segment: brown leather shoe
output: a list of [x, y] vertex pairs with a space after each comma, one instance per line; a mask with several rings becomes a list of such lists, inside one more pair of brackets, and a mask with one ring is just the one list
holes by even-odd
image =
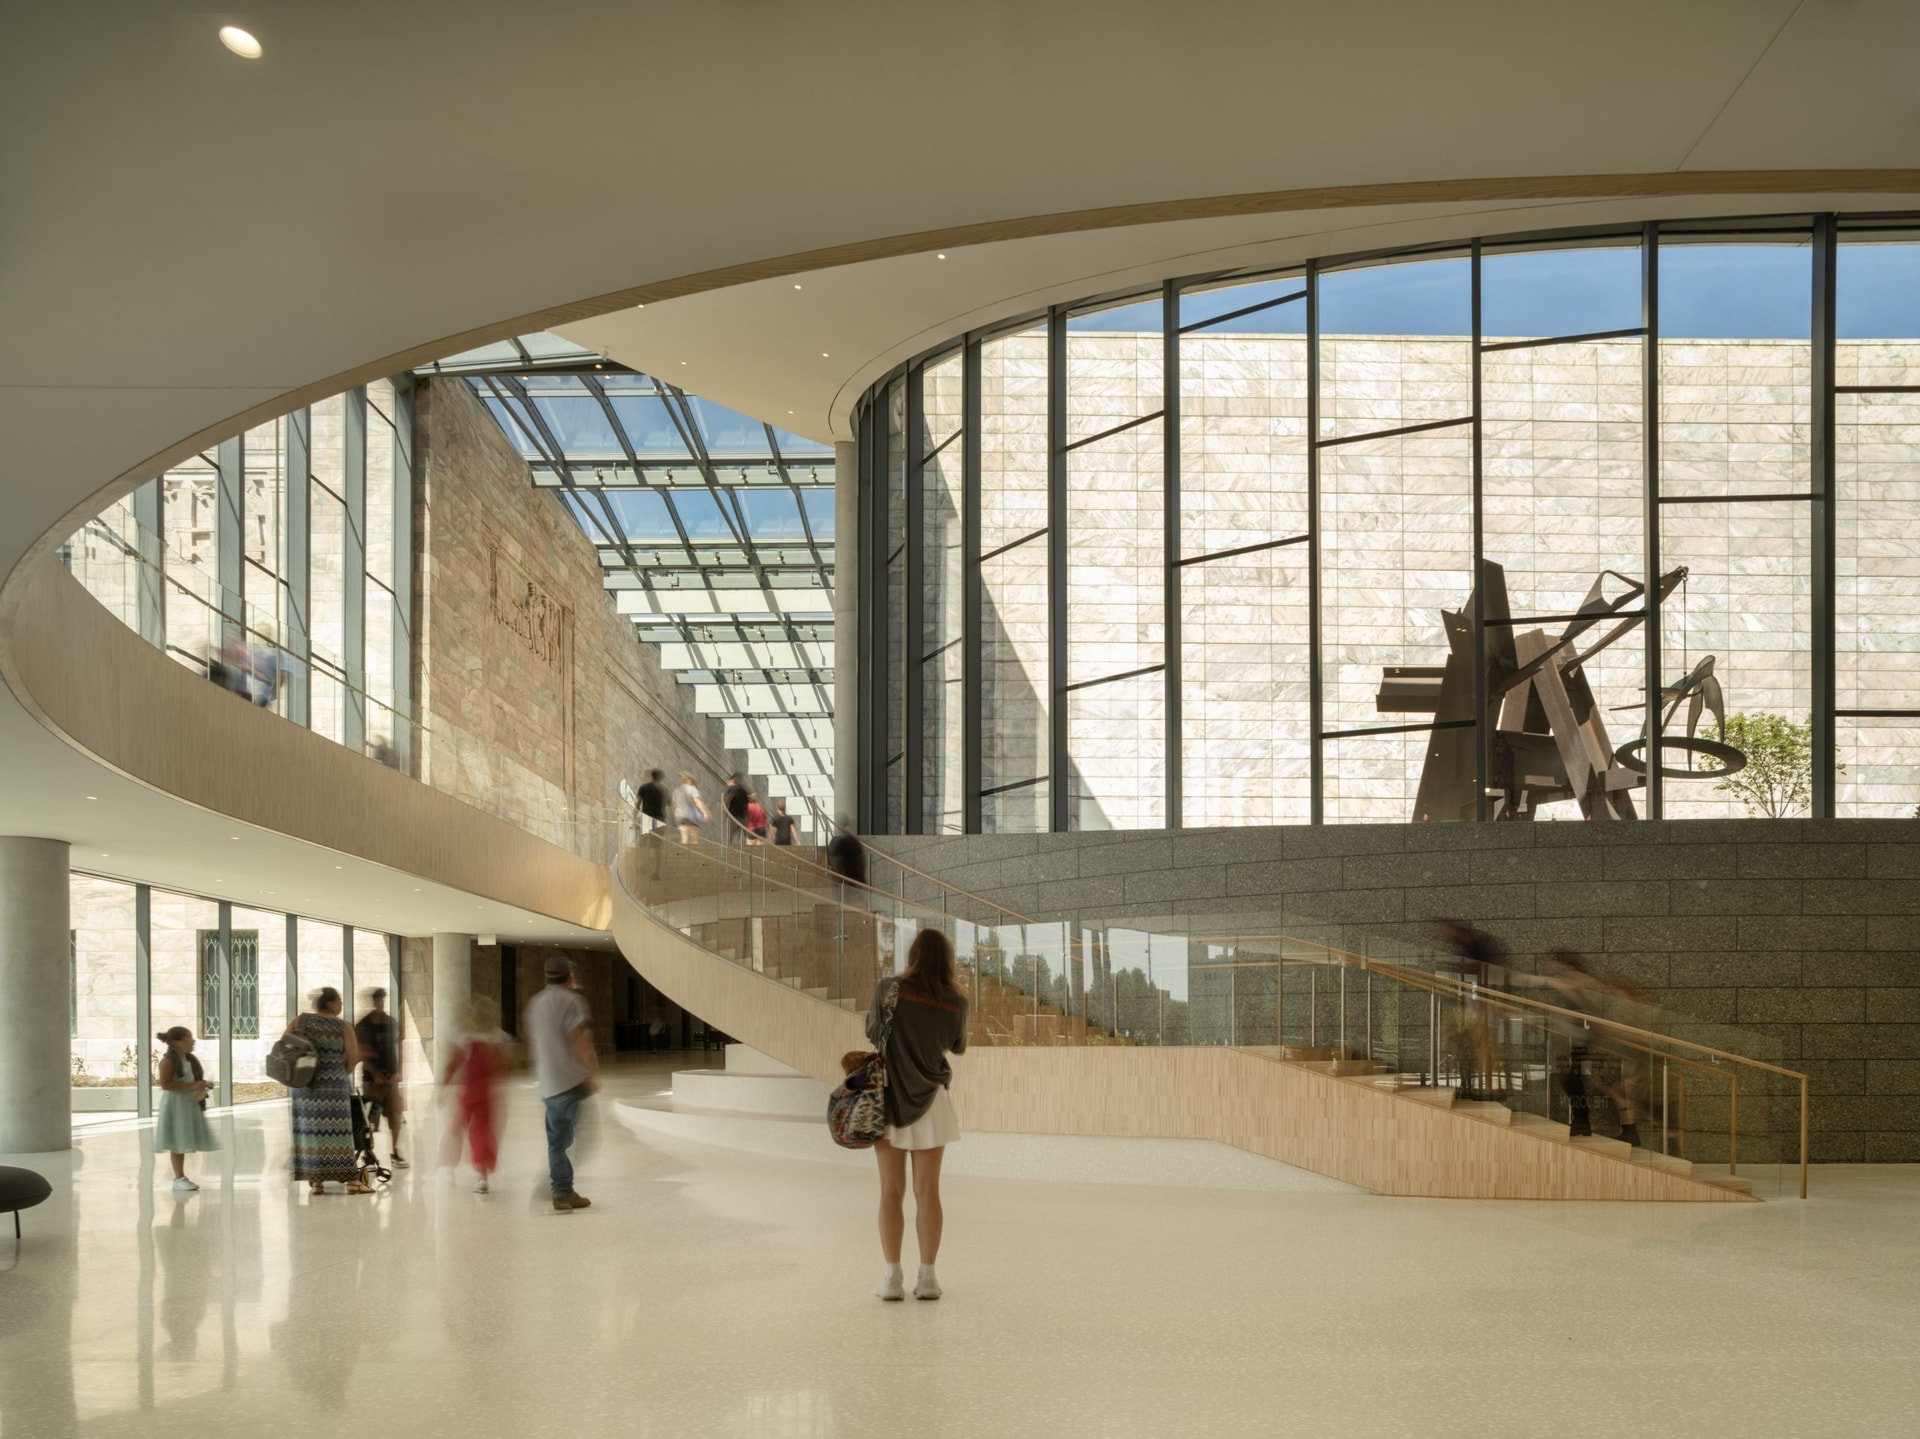
[[575, 1193], [566, 1195], [557, 1195], [553, 1197], [553, 1208], [559, 1212], [565, 1212], [576, 1209], [583, 1209], [590, 1206], [591, 1201], [581, 1195]]

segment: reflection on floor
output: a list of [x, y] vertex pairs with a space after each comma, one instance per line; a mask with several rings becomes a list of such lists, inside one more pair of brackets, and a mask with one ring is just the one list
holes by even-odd
[[[55, 1199], [25, 1215], [26, 1244], [0, 1238], [0, 1439], [386, 1433], [410, 1436], [803, 1435], [1209, 1434], [1505, 1435], [1622, 1433], [1873, 1435], [1915, 1432], [1919, 1410], [1920, 1168], [1818, 1169], [1810, 1201], [1727, 1206], [1482, 1203], [956, 1177], [949, 1186], [943, 1301], [886, 1305], [874, 1300], [873, 1187], [864, 1171], [634, 1134], [603, 1114], [586, 1140], [578, 1182], [594, 1208], [558, 1216], [545, 1205], [538, 1112], [530, 1090], [514, 1087], [501, 1176], [490, 1196], [435, 1179], [430, 1113], [411, 1147], [421, 1162], [378, 1198], [310, 1197], [284, 1179], [286, 1116], [278, 1105], [218, 1121], [226, 1148], [196, 1169], [204, 1190], [177, 1202], [139, 1129], [87, 1133], [72, 1158], [28, 1160], [56, 1179]], [[616, 1073], [610, 1092], [639, 1099], [695, 1057], [669, 1056]]]

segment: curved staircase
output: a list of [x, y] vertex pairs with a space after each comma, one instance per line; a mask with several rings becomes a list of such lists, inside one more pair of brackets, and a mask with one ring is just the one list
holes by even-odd
[[[753, 1049], [828, 1085], [839, 1080], [843, 1053], [867, 1048], [863, 1016], [881, 975], [895, 973], [920, 927], [938, 927], [953, 938], [973, 1007], [953, 1094], [964, 1128], [983, 1131], [1217, 1140], [1379, 1193], [1441, 1197], [1751, 1202], [1751, 1182], [1735, 1171], [1738, 1143], [1755, 1144], [1751, 1070], [1800, 1080], [1788, 1071], [1636, 1031], [1581, 1031], [1582, 1046], [1609, 1045], [1691, 1088], [1696, 1121], [1685, 1139], [1710, 1165], [1679, 1155], [1670, 1124], [1658, 1150], [1570, 1132], [1553, 1114], [1556, 1031], [1584, 1018], [1527, 997], [1477, 993], [1516, 1037], [1508, 1102], [1463, 1098], [1441, 1050], [1468, 989], [1451, 976], [1279, 936], [1233, 940], [1233, 980], [1270, 986], [1272, 1038], [1338, 1026], [1335, 1043], [1226, 1043], [1198, 1040], [1198, 980], [1185, 975], [1186, 997], [1145, 989], [1117, 957], [1141, 944], [1132, 931], [1037, 923], [950, 888], [936, 908], [834, 878], [801, 854], [647, 842], [626, 851], [615, 865], [613, 932], [630, 962], [664, 993]], [[1704, 1123], [1729, 1076], [1734, 1110], [1724, 1164]], [[1364, 1042], [1353, 1044], [1347, 1002], [1364, 984]], [[1165, 1017], [1183, 1004], [1189, 1017], [1184, 1043]], [[1154, 936], [1175, 950], [1212, 942]], [[1746, 1129], [1738, 1115], [1743, 1073], [1748, 1085]], [[1666, 1103], [1661, 1120], [1686, 1114]]]

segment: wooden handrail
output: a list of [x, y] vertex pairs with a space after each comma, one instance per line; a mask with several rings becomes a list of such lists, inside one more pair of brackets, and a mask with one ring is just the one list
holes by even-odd
[[1682, 1046], [1690, 1050], [1802, 1081], [1809, 1077], [1804, 1073], [1688, 1040], [1667, 1036], [1616, 1021], [1506, 992], [1468, 985], [1444, 975], [1433, 974], [1286, 935], [1192, 937], [1193, 942], [1216, 943], [1255, 942], [1285, 943], [1321, 952], [1347, 966], [1375, 972], [1403, 982], [1457, 996], [1465, 995], [1490, 1002], [1495, 1000], [1580, 1021], [1590, 1027], [1603, 1027], [1611, 1031], [1665, 1044]]

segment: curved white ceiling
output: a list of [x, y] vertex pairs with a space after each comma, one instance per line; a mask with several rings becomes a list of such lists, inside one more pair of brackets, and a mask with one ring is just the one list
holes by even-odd
[[[1076, 211], [1226, 195], [1503, 177], [1885, 168], [1915, 164], [1920, 7], [1901, 0], [1623, 0], [1602, 7], [1498, 0], [1249, 5], [1218, 0], [911, 6], [875, 1], [529, 5], [501, 0], [281, 3], [217, 14], [165, 0], [12, 7], [0, 64], [0, 572], [103, 498], [102, 488], [295, 393], [554, 320], [557, 308], [639, 287], [880, 240]], [[1048, 295], [1095, 274], [1161, 266], [1182, 247], [1304, 242], [1307, 230], [1385, 226], [1385, 210], [1203, 222], [1206, 235], [1112, 231], [967, 259], [942, 280], [907, 259], [813, 292], [860, 323], [824, 343], [821, 315], [784, 319], [765, 298], [740, 301], [759, 341], [784, 338], [768, 369], [711, 314], [687, 337], [707, 340], [693, 388], [822, 438], [867, 378], [903, 354], [1020, 294]], [[76, 822], [42, 786], [0, 784], [0, 832], [55, 832]], [[51, 765], [45, 734], [5, 699], [0, 779]], [[260, 36], [264, 59], [240, 60], [214, 37], [232, 19]]]

